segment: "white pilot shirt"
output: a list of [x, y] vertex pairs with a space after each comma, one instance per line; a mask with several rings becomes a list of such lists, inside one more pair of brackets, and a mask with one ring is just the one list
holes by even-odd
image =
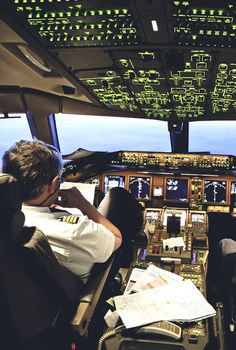
[[113, 251], [115, 243], [115, 237], [108, 229], [101, 224], [96, 223], [84, 215], [79, 216], [79, 221], [75, 224], [60, 221], [61, 216], [70, 215], [65, 212], [54, 212], [52, 213], [48, 207], [27, 206], [23, 205], [22, 210], [25, 215], [25, 226], [35, 226], [46, 235], [53, 251], [59, 262], [75, 274], [80, 276], [84, 282], [86, 282], [94, 263], [99, 262], [99, 263], [104, 262], [110, 257]]

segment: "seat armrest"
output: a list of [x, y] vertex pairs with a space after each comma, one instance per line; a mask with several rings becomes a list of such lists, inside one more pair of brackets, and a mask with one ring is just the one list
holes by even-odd
[[94, 311], [101, 295], [105, 285], [109, 278], [108, 278], [110, 274], [114, 260], [114, 253], [109, 260], [102, 264], [96, 264], [93, 269], [90, 277], [85, 287], [85, 289], [82, 295], [74, 316], [71, 322], [74, 331], [78, 332], [80, 336], [84, 336], [88, 331], [89, 324], [93, 316]]

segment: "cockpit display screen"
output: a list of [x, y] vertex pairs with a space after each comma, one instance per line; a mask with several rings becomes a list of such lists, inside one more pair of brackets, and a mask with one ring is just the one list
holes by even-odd
[[129, 176], [129, 191], [135, 198], [140, 199], [150, 199], [150, 191], [151, 185], [150, 187], [151, 178], [149, 177]]
[[227, 184], [226, 181], [222, 181], [216, 180], [218, 181], [205, 180], [204, 183], [204, 202], [217, 203], [226, 203]]
[[204, 223], [205, 221], [205, 214], [201, 213], [192, 213], [191, 215], [191, 219], [190, 219], [192, 223], [195, 222], [199, 222]]
[[108, 176], [104, 176], [104, 193], [106, 194], [111, 188], [116, 187], [125, 187], [125, 176], [120, 176], [110, 175], [106, 175]]
[[166, 181], [166, 194], [165, 198], [167, 201], [186, 202], [188, 201], [188, 179], [172, 178], [167, 178]]

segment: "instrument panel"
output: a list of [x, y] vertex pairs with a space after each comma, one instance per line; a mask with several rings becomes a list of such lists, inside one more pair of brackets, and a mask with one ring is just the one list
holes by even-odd
[[[152, 171], [146, 166], [141, 172], [140, 163], [136, 172], [135, 168], [116, 171], [108, 171], [89, 180], [105, 193], [113, 187], [119, 186], [129, 191], [144, 206], [144, 222], [142, 231], [147, 238], [145, 244], [136, 246], [137, 254], [132, 267], [145, 268], [150, 264], [154, 264], [169, 271], [177, 273], [185, 279], [190, 279], [202, 293], [206, 296], [206, 277], [208, 269], [209, 247], [208, 237], [209, 233], [208, 220], [208, 212], [229, 212], [231, 196], [236, 194], [236, 176], [223, 174], [191, 174], [176, 172]], [[203, 320], [184, 327], [184, 335], [190, 341], [203, 341], [208, 333], [208, 324]], [[170, 160], [174, 163], [175, 156], [170, 156]], [[132, 161], [137, 162], [137, 158], [133, 157]], [[206, 159], [200, 155], [198, 159]], [[140, 161], [144, 162], [143, 156]], [[220, 160], [226, 159], [223, 156]], [[210, 156], [210, 160], [215, 159]]]
[[223, 155], [192, 154], [172, 154], [170, 153], [130, 152], [123, 151], [118, 154], [117, 159], [113, 158], [111, 162], [112, 164], [127, 165], [145, 166], [149, 167], [162, 169], [163, 168], [186, 169], [200, 170], [204, 169], [209, 170], [218, 170], [223, 169], [228, 170], [234, 167], [234, 157]]
[[137, 200], [141, 202], [144, 207], [173, 207], [187, 208], [193, 210], [207, 210], [208, 206], [227, 208], [230, 204], [231, 195], [236, 194], [236, 181], [234, 176], [199, 176], [166, 174], [147, 172], [125, 171], [109, 172], [92, 178], [88, 181], [95, 183], [98, 188], [105, 193], [113, 187], [122, 187], [128, 190]]

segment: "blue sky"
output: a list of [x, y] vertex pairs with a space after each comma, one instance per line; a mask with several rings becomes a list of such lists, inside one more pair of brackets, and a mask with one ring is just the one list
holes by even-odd
[[70, 153], [80, 147], [91, 150], [100, 151], [132, 150], [170, 152], [171, 149], [167, 123], [162, 121], [128, 118], [85, 116], [65, 115], [57, 115], [56, 120], [59, 139], [62, 153]]
[[211, 151], [211, 153], [220, 154], [236, 155], [236, 121], [199, 121], [190, 123], [189, 128], [189, 152], [198, 152]]

